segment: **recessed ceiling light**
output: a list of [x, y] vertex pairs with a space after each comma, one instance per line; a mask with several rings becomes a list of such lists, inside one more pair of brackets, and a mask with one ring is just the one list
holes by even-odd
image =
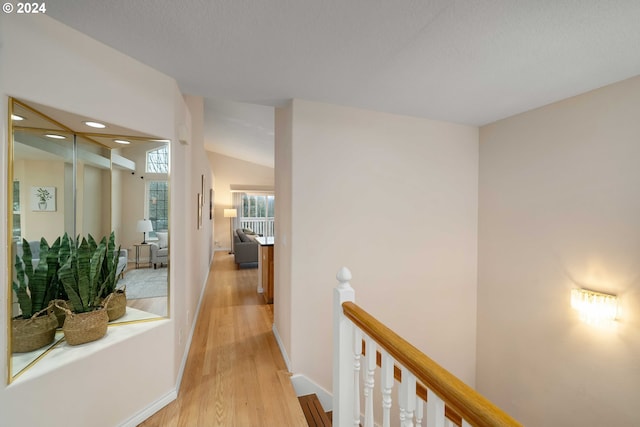
[[24, 120], [24, 117], [14, 114], [12, 114], [11, 117], [12, 120], [16, 121], [20, 121]]
[[116, 143], [126, 145], [130, 144], [130, 141], [119, 139], [114, 139], [114, 143], [115, 141]]
[[56, 139], [66, 139], [66, 137], [61, 135], [55, 134], [46, 134], [45, 136], [49, 138]]
[[88, 126], [93, 128], [97, 128], [101, 129], [106, 128], [106, 125], [103, 124], [98, 122], [90, 121], [84, 121], [83, 123]]
[[171, 141], [167, 139], [154, 139], [150, 141], [156, 142], [169, 143], [171, 142]]

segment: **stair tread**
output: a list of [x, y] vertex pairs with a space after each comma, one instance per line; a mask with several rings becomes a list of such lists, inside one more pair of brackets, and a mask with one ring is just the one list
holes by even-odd
[[316, 394], [309, 394], [311, 395], [299, 396], [298, 398], [309, 427], [330, 427], [332, 424], [330, 419], [325, 412]]

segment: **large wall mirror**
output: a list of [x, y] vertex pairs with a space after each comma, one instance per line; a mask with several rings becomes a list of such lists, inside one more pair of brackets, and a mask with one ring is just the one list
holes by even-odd
[[[28, 244], [35, 264], [42, 237], [50, 244], [66, 233], [74, 238], [91, 235], [97, 240], [114, 232], [116, 247], [120, 247], [118, 266], [119, 270], [117, 288], [126, 288], [127, 308], [124, 316], [109, 324], [116, 326], [168, 317], [168, 283], [169, 153], [169, 141], [109, 124], [100, 128], [90, 127], [97, 118], [83, 117], [38, 104], [9, 99], [10, 126], [8, 184], [10, 257], [9, 262], [9, 312], [12, 320], [22, 314], [16, 293], [11, 284], [17, 280], [16, 257], [24, 257], [24, 244]], [[60, 350], [67, 346], [59, 329], [52, 343], [33, 351], [19, 353], [12, 348], [10, 323], [9, 343], [10, 381], [36, 362], [43, 360], [52, 349]]]

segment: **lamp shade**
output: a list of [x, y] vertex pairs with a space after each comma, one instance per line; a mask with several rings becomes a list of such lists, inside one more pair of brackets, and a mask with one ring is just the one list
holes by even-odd
[[237, 209], [224, 209], [224, 217], [229, 218], [233, 218], [237, 217]]
[[146, 219], [142, 219], [137, 222], [136, 232], [146, 232], [153, 231], [153, 227], [151, 221]]

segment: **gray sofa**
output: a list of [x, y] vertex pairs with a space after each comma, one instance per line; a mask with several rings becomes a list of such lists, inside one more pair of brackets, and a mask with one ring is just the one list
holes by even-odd
[[240, 229], [234, 230], [234, 247], [233, 245], [235, 261], [239, 269], [240, 265], [257, 264], [258, 262], [258, 247], [259, 245], [255, 239], [256, 235], [245, 232], [247, 230]]

